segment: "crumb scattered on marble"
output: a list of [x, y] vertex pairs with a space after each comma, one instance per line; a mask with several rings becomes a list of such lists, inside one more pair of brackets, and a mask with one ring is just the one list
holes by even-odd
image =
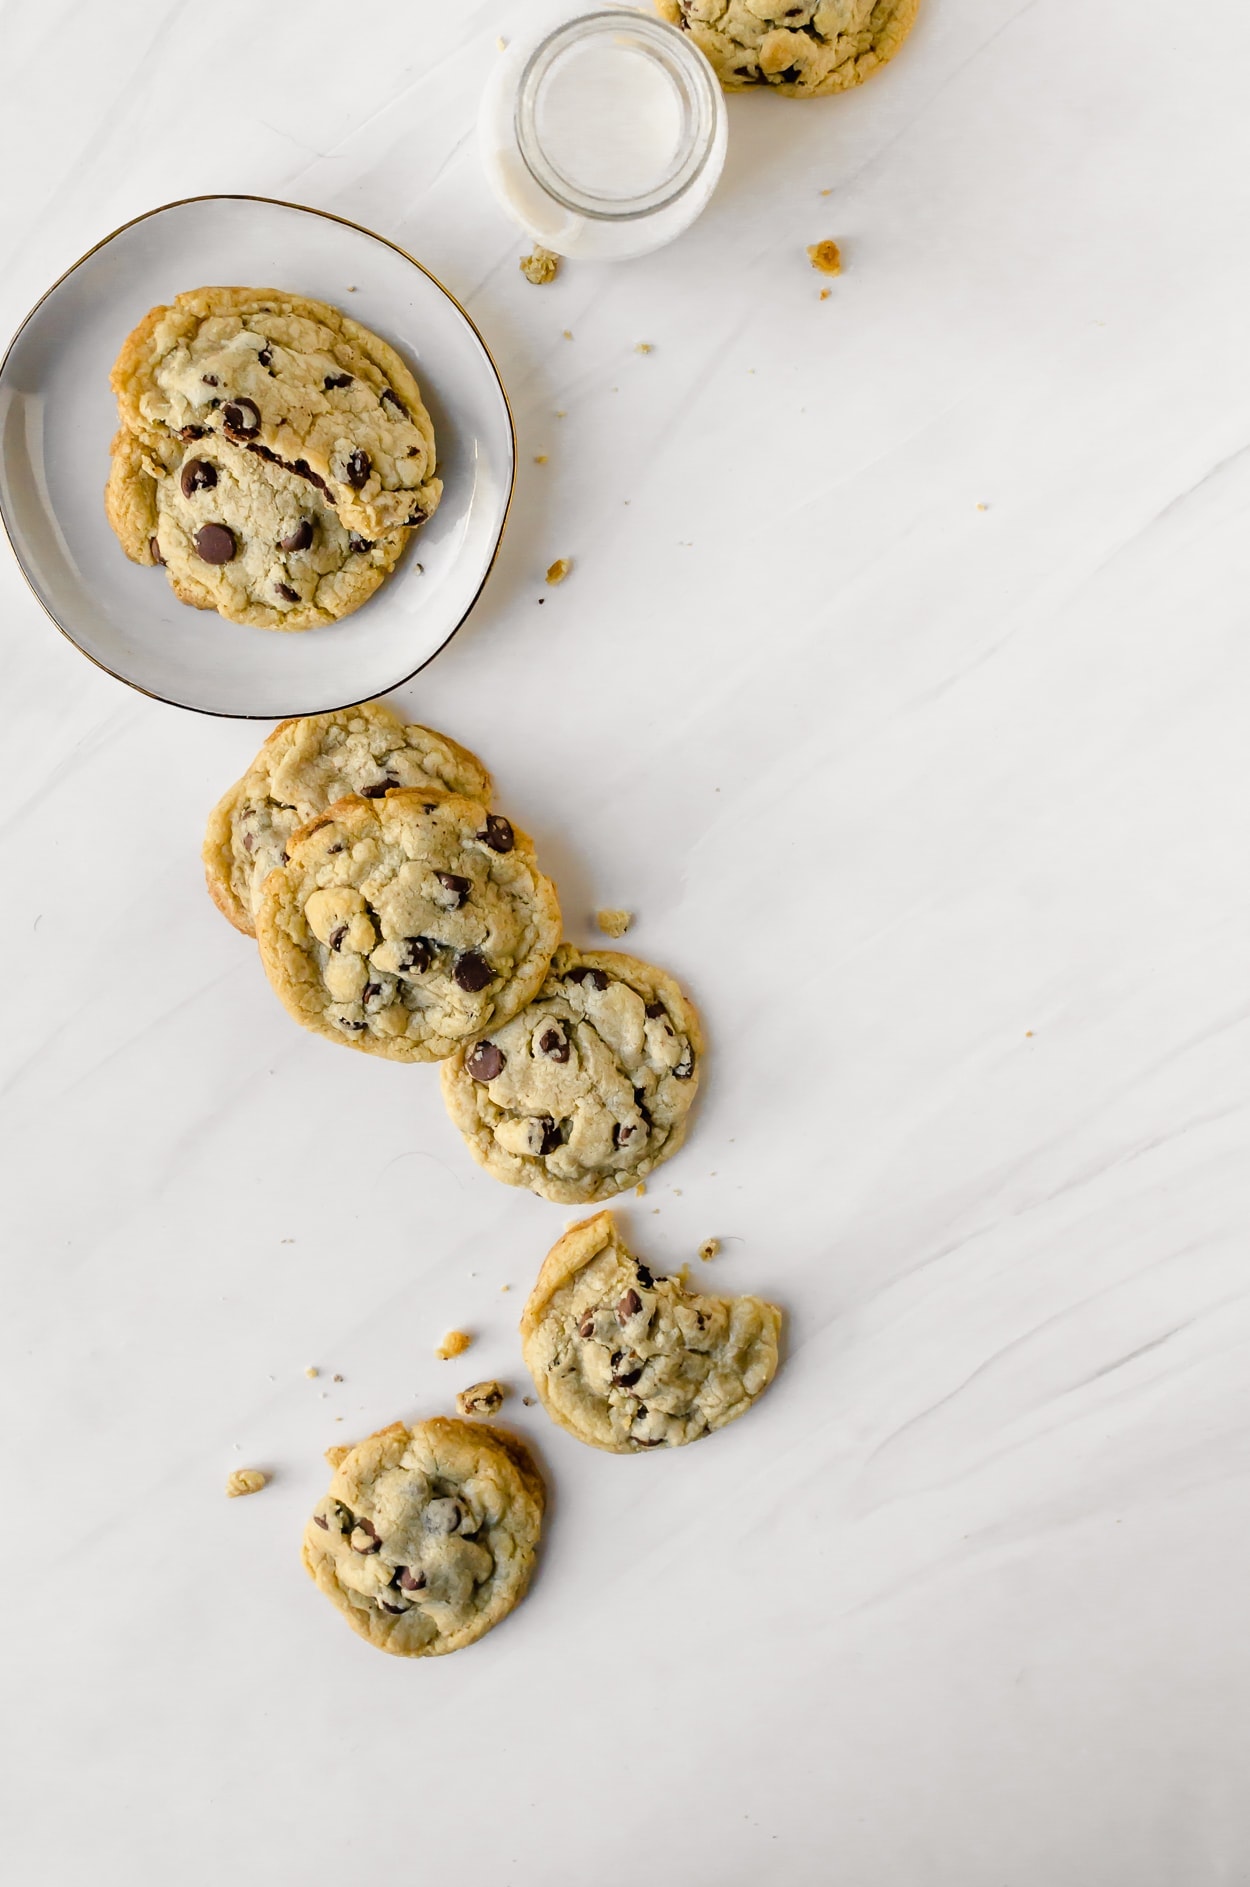
[[533, 252], [519, 258], [519, 266], [527, 281], [535, 285], [544, 285], [554, 280], [558, 272], [560, 259], [557, 254], [541, 246], [536, 246]]
[[572, 567], [572, 559], [558, 558], [548, 568], [546, 574], [546, 580], [549, 585], [556, 585], [563, 581], [569, 573]]
[[819, 293], [819, 300], [824, 301], [831, 298], [832, 291], [828, 289], [822, 289]]
[[1032, 1038], [1034, 1034], [1033, 1030], [1030, 1029], [1025, 1031], [1026, 1038]]
[[644, 342], [640, 342], [635, 345], [635, 351], [641, 354], [648, 354], [655, 350], [652, 343]]
[[337, 1422], [342, 1422], [344, 1418], [342, 1415], [338, 1415], [333, 1419]]
[[535, 1406], [535, 1398], [528, 1396], [524, 1396], [522, 1399], [523, 1405], [527, 1407], [531, 1407]]
[[540, 454], [534, 455], [534, 463], [541, 465], [548, 463], [548, 454]]
[[440, 1359], [449, 1360], [461, 1354], [470, 1347], [473, 1340], [472, 1336], [460, 1330], [452, 1330], [445, 1335], [442, 1345], [436, 1350], [436, 1354]]
[[262, 1489], [268, 1481], [267, 1474], [256, 1468], [243, 1468], [234, 1470], [228, 1477], [226, 1484], [226, 1495], [231, 1498], [254, 1494]]
[[812, 267], [822, 273], [832, 276], [840, 275], [842, 266], [840, 249], [837, 243], [829, 238], [808, 247], [807, 252]]
[[284, 1238], [279, 1241], [282, 1245], [290, 1244], [294, 1244], [295, 1240], [292, 1238]]
[[312, 1379], [316, 1378], [319, 1374], [319, 1368], [310, 1364], [305, 1367], [304, 1373], [307, 1378]]
[[644, 1181], [639, 1181], [635, 1189], [635, 1196], [640, 1197], [645, 1196], [646, 1190], [646, 1186]]
[[490, 1417], [496, 1414], [509, 1392], [506, 1386], [495, 1380], [486, 1380], [472, 1385], [459, 1392], [456, 1398], [458, 1412], [463, 1416], [481, 1416]]
[[822, 189], [819, 193], [822, 197], [826, 197], [832, 194], [832, 189]]
[[715, 1258], [719, 1252], [721, 1247], [720, 1240], [713, 1237], [705, 1240], [699, 1247], [699, 1256], [704, 1262], [708, 1262]]
[[506, 1293], [510, 1291], [510, 1284], [505, 1283], [500, 1286], [501, 1293]]
[[678, 1188], [672, 1188], [674, 1196], [682, 1197], [682, 1189]]
[[555, 416], [558, 419], [562, 419], [568, 415], [565, 409], [556, 409]]
[[982, 513], [987, 512], [989, 508], [988, 504], [982, 502], [978, 502], [975, 507], [977, 511]]
[[496, 49], [501, 52], [507, 49], [508, 43], [507, 39], [502, 36], [497, 36], [496, 41]]
[[595, 920], [599, 930], [609, 937], [615, 939], [621, 938], [629, 928], [632, 921], [632, 913], [624, 909], [604, 908], [596, 911]]
[[572, 331], [566, 329], [562, 331], [562, 338], [571, 341], [573, 337]]
[[340, 1373], [335, 1373], [332, 1377], [333, 1382], [337, 1383], [341, 1383], [344, 1381], [344, 1377]]
[[357, 285], [348, 285], [347, 292], [352, 293], [357, 292]]

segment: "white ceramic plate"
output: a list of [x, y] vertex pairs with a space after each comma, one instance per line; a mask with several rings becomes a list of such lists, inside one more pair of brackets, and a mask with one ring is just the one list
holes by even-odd
[[[120, 229], [91, 251], [51, 288], [21, 326], [0, 366], [0, 514], [24, 575], [53, 622], [90, 660], [144, 693], [183, 707], [218, 715], [271, 718], [333, 709], [392, 690], [432, 659], [465, 619], [488, 576], [503, 532], [514, 480], [515, 440], [507, 399], [486, 345], [459, 304], [419, 263], [382, 237], [324, 212], [262, 198], [216, 195], [164, 205]], [[287, 288], [337, 305], [396, 346], [414, 369], [435, 428], [444, 497], [432, 520], [415, 535], [396, 571], [363, 607], [341, 623], [294, 634], [245, 627], [179, 603], [161, 570], [130, 564], [106, 522], [102, 497], [117, 410], [107, 377], [124, 337], [151, 306], [205, 284]]]

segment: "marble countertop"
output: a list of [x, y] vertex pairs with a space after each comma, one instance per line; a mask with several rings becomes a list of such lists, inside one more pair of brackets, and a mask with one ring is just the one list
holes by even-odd
[[[514, 1326], [529, 1282], [569, 1212], [497, 1185], [469, 1162], [429, 1075], [334, 1049], [295, 1028], [203, 892], [198, 852], [206, 810], [253, 754], [258, 731], [154, 705], [99, 674], [51, 629], [0, 547], [4, 710], [3, 1385], [8, 1451], [6, 1857], [39, 1886], [451, 1878], [499, 1886], [1202, 1887], [1250, 1878], [1247, 1760], [1250, 1405], [1246, 1131], [1250, 412], [1246, 349], [1250, 16], [1225, 3], [1185, 37], [1163, 7], [1111, 0], [1095, 8], [926, 0], [911, 45], [859, 93], [822, 104], [733, 98], [726, 175], [704, 219], [672, 249], [624, 266], [573, 266], [535, 290], [476, 163], [475, 101], [520, 0], [395, 0], [366, 7], [0, 3], [0, 335], [98, 237], [154, 203], [197, 192], [254, 190], [342, 212], [405, 244], [464, 300], [497, 357], [517, 414], [521, 477], [501, 560], [468, 626], [396, 702], [481, 752], [556, 879], [575, 941], [600, 903], [637, 911], [630, 944], [686, 981], [705, 1014], [713, 1056], [691, 1141], [622, 1215], [640, 1250], [668, 1268], [720, 1236], [709, 1285], [771, 1294], [788, 1310], [788, 1360], [757, 1410], [708, 1444], [655, 1458], [600, 1457], [513, 1401], [554, 1491], [541, 1577], [516, 1617], [467, 1654], [415, 1665], [378, 1657], [342, 1627], [298, 1567], [299, 1537], [331, 1443], [446, 1407], [468, 1373], [525, 1384]], [[824, 302], [804, 248], [834, 236], [846, 265]], [[236, 1465], [273, 1473], [256, 1499], [222, 1498]], [[453, 1324], [478, 1333], [464, 1365], [432, 1354]], [[575, 562], [558, 592], [540, 580], [557, 555]]]

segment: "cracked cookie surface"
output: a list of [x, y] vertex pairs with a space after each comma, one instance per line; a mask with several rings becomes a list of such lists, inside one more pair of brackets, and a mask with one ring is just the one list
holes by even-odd
[[308, 483], [223, 438], [210, 436], [190, 444], [167, 440], [160, 455], [123, 429], [114, 441], [105, 503], [109, 522], [133, 562], [165, 565], [171, 586], [181, 601], [249, 626], [298, 632], [339, 621], [368, 599], [394, 567], [411, 532], [398, 528], [372, 541], [345, 527], [332, 505]]
[[525, 1594], [535, 1562], [544, 1508], [543, 1482], [525, 1445], [509, 1432], [451, 1418], [436, 1418], [408, 1427], [397, 1423], [341, 1454], [327, 1494], [318, 1504], [305, 1530], [302, 1559], [317, 1585], [364, 1639], [395, 1656], [441, 1656], [473, 1643], [508, 1614]]
[[699, 1079], [703, 1044], [697, 1016], [675, 981], [664, 972], [620, 952], [583, 952], [563, 943], [536, 998], [505, 1025], [491, 1025], [488, 1036], [457, 1051], [442, 1069], [443, 1094], [451, 1117], [477, 1161], [495, 1177], [561, 1203], [590, 1203], [630, 1188], [681, 1146]]
[[251, 767], [224, 795], [210, 816], [202, 853], [209, 892], [217, 906], [238, 930], [254, 936], [254, 907], [267, 873], [283, 863], [287, 844], [298, 828], [345, 796], [378, 797], [391, 789], [429, 786], [487, 802], [491, 793], [490, 775], [474, 755], [444, 735], [415, 724], [406, 724], [381, 702], [367, 702], [351, 709], [284, 721], [268, 736]]
[[123, 428], [157, 450], [173, 435], [187, 441], [217, 434], [245, 446], [322, 493], [348, 527], [371, 538], [430, 517], [440, 498], [433, 429], [414, 376], [390, 344], [328, 304], [270, 289], [222, 287], [191, 290], [148, 312], [124, 343], [111, 375]]
[[827, 96], [863, 82], [896, 54], [912, 28], [920, 0], [655, 0], [658, 13], [671, 24], [687, 31], [709, 60], [727, 91], [763, 83], [793, 97]]
[[749, 1408], [776, 1374], [781, 1310], [753, 1296], [715, 1297], [687, 1292], [677, 1279], [657, 1275], [630, 1254], [607, 1210], [571, 1228], [554, 1246], [544, 1262], [521, 1320], [522, 1351], [544, 1407], [555, 1422], [582, 1441], [611, 1452], [636, 1452], [688, 1443], [724, 1426]]
[[267, 875], [254, 913], [262, 963], [280, 999], [295, 1018], [315, 1033], [394, 1060], [441, 1060], [463, 1042], [507, 1021], [531, 999], [543, 981], [560, 935], [560, 914], [554, 886], [538, 869], [531, 840], [480, 801], [423, 788], [394, 790], [380, 798], [344, 797], [299, 830], [288, 844], [289, 861]]

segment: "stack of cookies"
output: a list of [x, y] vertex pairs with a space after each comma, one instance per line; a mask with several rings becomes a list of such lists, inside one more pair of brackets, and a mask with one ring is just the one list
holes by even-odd
[[111, 376], [120, 414], [106, 490], [106, 514], [128, 557], [143, 565], [163, 565], [180, 600], [250, 626], [296, 632], [335, 622], [361, 605], [395, 567], [409, 537], [439, 504], [434, 432], [415, 379], [393, 347], [330, 305], [273, 290], [204, 287], [151, 310], [126, 340]]
[[[308, 1030], [358, 1052], [410, 1063], [441, 1062], [445, 1102], [476, 1160], [496, 1178], [561, 1203], [597, 1202], [633, 1187], [682, 1145], [699, 1079], [704, 1042], [693, 1006], [666, 972], [617, 951], [583, 951], [562, 940], [559, 901], [527, 835], [492, 804], [492, 781], [479, 759], [445, 735], [400, 720], [379, 702], [281, 724], [211, 815], [203, 852], [210, 895], [232, 925], [257, 939], [262, 964], [283, 1005]], [[481, 1423], [440, 1418], [411, 1428], [398, 1423], [354, 1447], [329, 1451], [335, 1479], [305, 1531], [304, 1562], [320, 1587], [368, 1641], [400, 1656], [438, 1655], [474, 1641], [520, 1600], [534, 1564], [545, 1498], [539, 1474], [521, 1439]], [[590, 1446], [625, 1455], [678, 1446], [708, 1435], [748, 1409], [777, 1369], [780, 1311], [758, 1299], [699, 1296], [632, 1256], [606, 1210], [569, 1229], [544, 1262], [520, 1323], [524, 1356], [543, 1406], [556, 1424]], [[498, 1385], [484, 1383], [468, 1407], [492, 1415], [504, 1397]]]

